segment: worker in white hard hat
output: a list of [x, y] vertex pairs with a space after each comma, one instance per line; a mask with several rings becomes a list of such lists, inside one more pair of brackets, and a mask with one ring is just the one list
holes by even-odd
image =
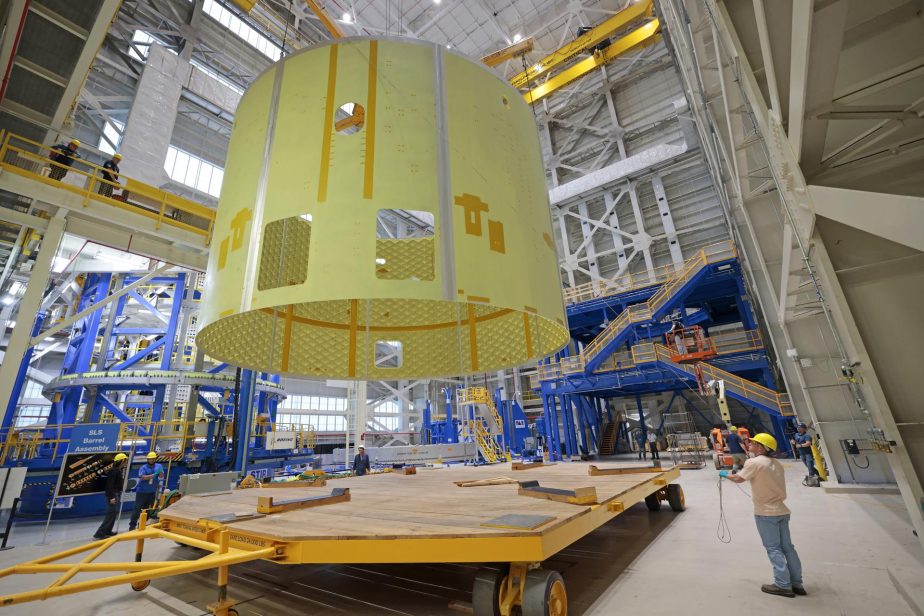
[[119, 453], [114, 456], [112, 464], [108, 468], [106, 473], [105, 494], [107, 507], [104, 519], [99, 528], [94, 535], [94, 539], [105, 539], [116, 534], [113, 530], [119, 509], [124, 482], [124, 470], [128, 456], [123, 453]]
[[134, 530], [137, 526], [142, 511], [152, 509], [155, 505], [156, 499], [161, 483], [164, 478], [164, 470], [161, 464], [157, 463], [157, 453], [152, 451], [147, 454], [145, 463], [138, 470], [138, 482], [135, 489], [136, 494], [133, 512], [130, 519], [129, 530]]
[[103, 164], [102, 178], [104, 181], [100, 182], [98, 192], [102, 195], [108, 197], [112, 197], [113, 186], [118, 183], [119, 175], [119, 168], [118, 163], [122, 160], [123, 156], [119, 153], [115, 153], [112, 157]]
[[77, 151], [81, 144], [79, 140], [75, 139], [71, 139], [67, 142], [57, 144], [51, 147], [52, 151], [48, 158], [55, 163], [50, 166], [49, 178], [60, 181], [67, 173], [68, 168], [73, 164], [74, 160], [81, 157]]
[[783, 504], [786, 497], [785, 475], [782, 464], [770, 455], [778, 449], [777, 440], [771, 434], [761, 433], [751, 438], [748, 451], [754, 456], [747, 460], [739, 473], [731, 474], [727, 471], [721, 471], [719, 476], [736, 483], [750, 482], [756, 522], [758, 531], [773, 568], [774, 583], [762, 585], [761, 590], [766, 593], [786, 597], [807, 594], [803, 585], [801, 562], [791, 539], [789, 525], [791, 511]]

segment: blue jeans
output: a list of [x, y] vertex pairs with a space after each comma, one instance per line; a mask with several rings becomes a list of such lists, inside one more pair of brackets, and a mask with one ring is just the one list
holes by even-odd
[[801, 562], [792, 543], [789, 528], [790, 514], [779, 516], [765, 516], [755, 515], [757, 527], [762, 543], [766, 550], [773, 568], [774, 582], [778, 588], [789, 589], [794, 586], [799, 587], [803, 586]]
[[814, 476], [819, 475], [817, 471], [814, 464], [814, 460], [813, 456], [811, 452], [805, 453], [800, 451], [800, 456], [803, 463], [807, 468], [810, 476]]

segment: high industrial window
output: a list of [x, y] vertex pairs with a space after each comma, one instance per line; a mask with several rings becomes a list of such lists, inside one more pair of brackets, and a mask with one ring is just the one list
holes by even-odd
[[133, 34], [132, 41], [133, 45], [130, 45], [128, 50], [129, 56], [144, 63], [150, 53], [150, 44], [157, 43], [163, 46], [166, 50], [175, 55], [178, 55], [176, 50], [172, 48], [163, 41], [151, 35], [147, 32], [142, 30], [136, 30]]
[[106, 121], [104, 128], [103, 134], [100, 138], [98, 145], [98, 149], [105, 153], [112, 155], [116, 152], [121, 142], [123, 132], [125, 125], [124, 123], [116, 120]]
[[167, 156], [164, 164], [164, 168], [170, 178], [175, 181], [215, 197], [219, 197], [224, 173], [223, 169], [204, 160], [181, 150], [171, 145], [168, 149]]
[[282, 50], [273, 42], [214, 0], [205, 0], [203, 11], [262, 53], [274, 61], [280, 60]]
[[279, 409], [287, 409], [309, 411], [345, 411], [347, 408], [347, 399], [341, 398], [320, 396], [298, 395], [291, 395], [279, 404]]
[[245, 90], [242, 86], [228, 79], [206, 65], [194, 59], [190, 59], [190, 64], [208, 75], [222, 84], [240, 95], [244, 94]]
[[17, 410], [14, 425], [17, 428], [22, 428], [30, 426], [45, 424], [51, 408], [50, 406], [20, 406]]
[[42, 385], [32, 379], [28, 379], [23, 391], [23, 398], [28, 400], [43, 399], [42, 390]]

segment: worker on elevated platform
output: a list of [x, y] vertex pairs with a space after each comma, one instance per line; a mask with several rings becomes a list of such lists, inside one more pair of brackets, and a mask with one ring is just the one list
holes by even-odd
[[813, 440], [812, 435], [807, 432], [807, 425], [801, 422], [797, 427], [797, 433], [793, 435], [793, 445], [801, 460], [807, 469], [809, 478], [819, 476], [815, 466], [812, 448]]
[[675, 347], [678, 355], [683, 355], [687, 353], [686, 343], [684, 337], [684, 325], [678, 320], [673, 322], [670, 332], [673, 338]]
[[102, 179], [106, 181], [100, 183], [98, 193], [111, 199], [114, 186], [118, 181], [120, 170], [118, 164], [124, 157], [119, 153], [115, 153], [110, 160], [106, 161], [103, 165]]
[[782, 464], [770, 455], [778, 449], [776, 438], [766, 433], [759, 433], [751, 439], [749, 450], [754, 457], [748, 459], [740, 473], [732, 474], [724, 470], [718, 475], [735, 483], [751, 482], [752, 496], [758, 532], [773, 567], [774, 583], [762, 585], [761, 590], [766, 593], [786, 597], [807, 594], [803, 586], [801, 562], [791, 539], [789, 525], [791, 511], [785, 506], [786, 490], [784, 470]]
[[365, 447], [360, 446], [356, 455], [354, 458], [353, 467], [353, 473], [357, 476], [362, 476], [368, 473], [371, 468], [369, 457], [365, 452]]
[[48, 158], [56, 164], [51, 165], [49, 175], [50, 179], [61, 181], [67, 173], [67, 169], [72, 166], [75, 159], [81, 157], [77, 151], [81, 144], [80, 140], [72, 139], [69, 142], [57, 144], [51, 147], [52, 151]]
[[128, 456], [123, 453], [117, 453], [105, 477], [105, 495], [107, 507], [104, 519], [94, 536], [95, 539], [105, 539], [116, 534], [113, 530], [119, 510], [124, 483], [124, 470]]
[[147, 454], [146, 461], [138, 470], [138, 483], [136, 487], [136, 494], [133, 512], [130, 519], [129, 530], [135, 530], [142, 511], [155, 507], [156, 496], [159, 491], [160, 484], [164, 477], [164, 471], [163, 466], [156, 462], [157, 452], [152, 451]]

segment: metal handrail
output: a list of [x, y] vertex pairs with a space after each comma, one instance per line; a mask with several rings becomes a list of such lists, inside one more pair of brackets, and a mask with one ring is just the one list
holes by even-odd
[[675, 274], [674, 265], [664, 265], [653, 269], [652, 272], [627, 273], [618, 278], [607, 280], [592, 281], [575, 287], [567, 288], [563, 291], [566, 303], [569, 305], [606, 297], [660, 284]]
[[[617, 278], [588, 282], [574, 287], [566, 288], [563, 292], [566, 304], [574, 304], [628, 292], [661, 284], [675, 276], [686, 267], [689, 260], [678, 270], [672, 263], [654, 268], [651, 272], [646, 271], [638, 273], [629, 272]], [[737, 254], [731, 241], [722, 241], [705, 247], [698, 252], [696, 257], [703, 256], [710, 262], [733, 257]]]
[[[204, 435], [196, 434], [193, 427], [198, 423], [181, 420], [152, 422], [121, 422], [116, 448], [128, 450], [155, 451], [160, 447], [162, 453], [181, 453], [198, 444], [204, 444]], [[103, 422], [99, 424], [74, 424], [34, 425], [18, 429], [11, 429], [6, 433], [0, 453], [0, 464], [4, 464], [8, 458], [23, 460], [33, 459], [41, 455], [56, 459], [67, 451], [71, 439], [63, 433], [77, 426], [96, 425], [107, 425]], [[262, 437], [270, 430], [295, 432], [300, 447], [312, 447], [316, 440], [315, 427], [308, 425], [264, 422], [255, 424], [250, 437]], [[227, 436], [233, 435], [233, 423], [229, 422]], [[138, 448], [140, 443], [146, 446]]]
[[[763, 339], [758, 330], [750, 330], [739, 328], [717, 334], [708, 338], [715, 346], [718, 356], [741, 353], [764, 349]], [[652, 351], [640, 358], [639, 353], [647, 347], [651, 347], [651, 343], [642, 343], [633, 347], [630, 351], [619, 351], [612, 354], [594, 371], [595, 374], [635, 368], [638, 363], [644, 363], [654, 361], [656, 357]], [[566, 374], [583, 371], [585, 363], [572, 357], [563, 359], [559, 362], [538, 365], [537, 375], [531, 375], [531, 387], [537, 390], [539, 381], [555, 380]], [[664, 358], [670, 361], [670, 353]], [[581, 370], [575, 370], [576, 366], [581, 366]]]
[[734, 258], [737, 254], [734, 244], [729, 240], [705, 247], [685, 262], [683, 269], [663, 283], [661, 287], [648, 301], [630, 306], [611, 322], [608, 327], [583, 349], [582, 354], [586, 362], [591, 360], [630, 323], [647, 322], [665, 304], [677, 288], [681, 287], [705, 266], [714, 262]]
[[[215, 219], [215, 210], [120, 173], [119, 177], [127, 182], [125, 186], [104, 179], [100, 176], [105, 170], [100, 166], [85, 160], [76, 159], [70, 168], [47, 158], [52, 151], [50, 147], [13, 133], [5, 133], [0, 148], [0, 168], [15, 174], [80, 195], [84, 200], [83, 205], [87, 206], [91, 200], [148, 217], [157, 222], [157, 228], [164, 226], [172, 227], [203, 236], [205, 246], [209, 243]], [[82, 186], [50, 178], [43, 174], [43, 170], [56, 167], [84, 178]], [[99, 193], [100, 186], [106, 186], [123, 191], [123, 198], [119, 199]], [[127, 187], [131, 187], [132, 201], [128, 201]]]

